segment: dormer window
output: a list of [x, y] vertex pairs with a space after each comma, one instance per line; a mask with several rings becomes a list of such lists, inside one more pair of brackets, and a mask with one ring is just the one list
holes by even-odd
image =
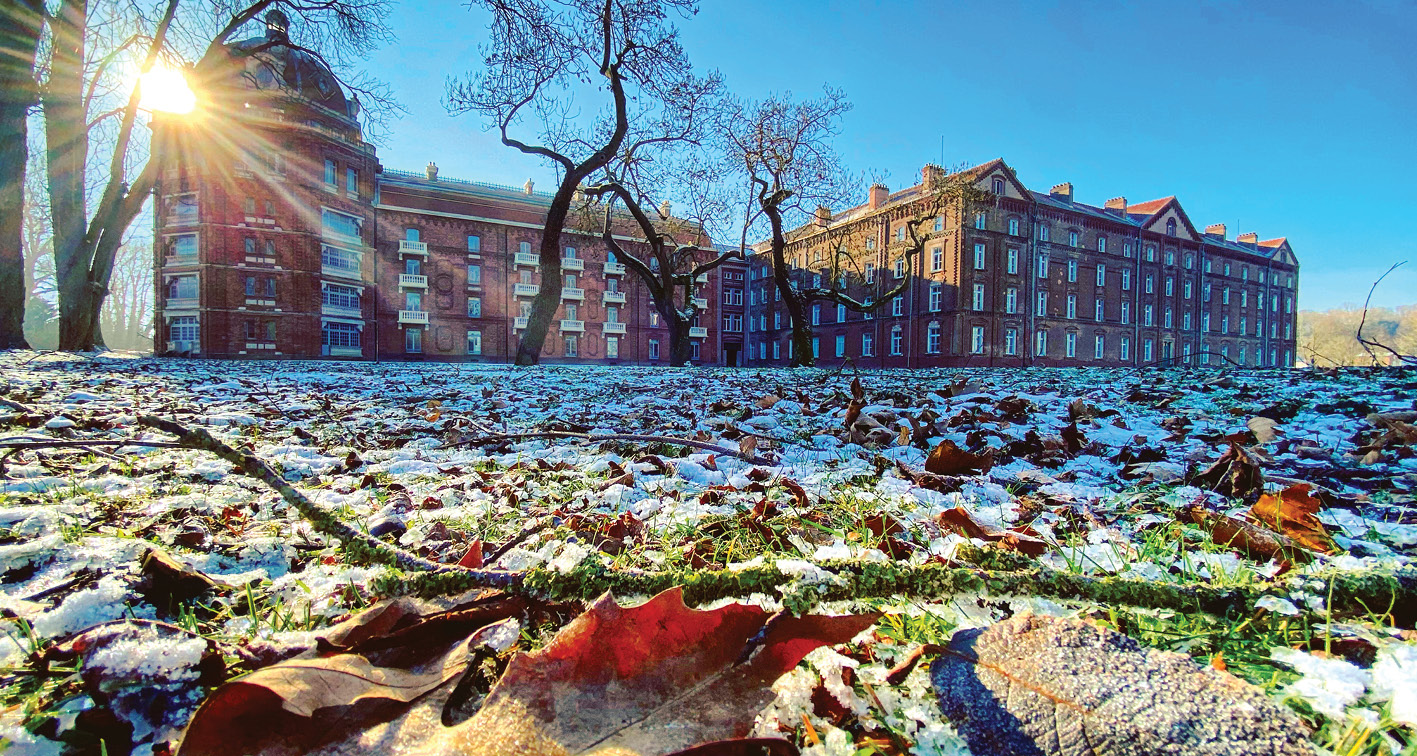
[[1177, 228], [1177, 224], [1176, 219], [1172, 218], [1167, 220], [1166, 231], [1167, 235], [1172, 237], [1176, 236]]

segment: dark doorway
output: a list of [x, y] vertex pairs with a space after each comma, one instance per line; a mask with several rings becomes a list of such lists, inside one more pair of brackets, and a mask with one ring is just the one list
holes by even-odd
[[725, 365], [731, 367], [735, 367], [739, 366], [739, 356], [741, 349], [741, 344], [724, 344], [725, 354]]

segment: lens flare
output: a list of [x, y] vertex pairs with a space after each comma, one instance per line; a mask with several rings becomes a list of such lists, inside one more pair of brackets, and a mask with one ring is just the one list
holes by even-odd
[[140, 107], [150, 111], [183, 114], [191, 113], [196, 107], [196, 95], [189, 86], [182, 71], [159, 64], [139, 77], [140, 95]]

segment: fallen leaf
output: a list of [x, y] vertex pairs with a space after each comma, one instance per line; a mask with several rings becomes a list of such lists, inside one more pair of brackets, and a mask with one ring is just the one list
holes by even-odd
[[140, 589], [149, 603], [163, 610], [171, 609], [176, 604], [198, 598], [212, 592], [230, 588], [230, 586], [178, 561], [164, 552], [150, 548], [143, 556], [141, 566], [143, 578]]
[[1000, 530], [983, 526], [973, 519], [966, 510], [958, 506], [940, 513], [937, 520], [942, 527], [970, 538], [978, 539], [998, 544], [1007, 549], [1031, 556], [1040, 556], [1050, 550], [1050, 544], [1033, 534], [1018, 530]]
[[988, 472], [993, 467], [993, 457], [991, 453], [975, 454], [961, 449], [952, 441], [944, 440], [931, 452], [924, 465], [926, 472], [941, 475], [968, 475]]
[[960, 630], [931, 666], [931, 679], [945, 717], [954, 723], [974, 753], [1097, 756], [1145, 756], [1180, 753], [1249, 756], [1312, 756], [1306, 729], [1296, 716], [1270, 699], [1263, 691], [1225, 672], [1198, 665], [1188, 656], [1145, 647], [1127, 636], [1074, 619], [1022, 615], [983, 629]]
[[1316, 515], [1322, 507], [1321, 501], [1310, 493], [1311, 487], [1306, 484], [1288, 486], [1278, 494], [1269, 493], [1263, 494], [1249, 512], [1251, 518], [1262, 525], [1286, 536], [1306, 548], [1323, 554], [1333, 554], [1339, 549]]
[[[564, 755], [607, 749], [607, 753], [659, 756], [717, 739], [746, 737], [759, 711], [773, 696], [770, 685], [816, 647], [845, 642], [875, 622], [876, 614], [831, 617], [774, 615], [752, 605], [732, 604], [705, 612], [685, 607], [680, 588], [674, 587], [635, 607], [622, 607], [607, 593], [539, 650], [514, 657], [476, 715], [418, 748], [425, 753]], [[747, 661], [738, 661], [745, 650], [753, 650]]]
[[1270, 443], [1278, 439], [1276, 428], [1278, 424], [1274, 419], [1267, 417], [1259, 416], [1250, 419], [1247, 423], [1247, 426], [1254, 435], [1258, 443], [1263, 444]]
[[745, 457], [751, 457], [755, 456], [758, 444], [758, 440], [756, 436], [746, 435], [739, 439], [739, 450], [741, 455]]
[[1199, 487], [1203, 487], [1229, 497], [1244, 499], [1262, 492], [1264, 480], [1263, 474], [1255, 457], [1237, 444], [1232, 442], [1227, 450], [1206, 470], [1196, 475], [1192, 482]]
[[1313, 560], [1313, 555], [1306, 549], [1286, 536], [1255, 524], [1210, 511], [1194, 505], [1183, 513], [1184, 518], [1198, 526], [1209, 535], [1214, 543], [1231, 548], [1259, 562], [1266, 562], [1277, 558], [1285, 562], [1304, 564]]
[[778, 395], [769, 394], [759, 399], [756, 403], [757, 407], [764, 410], [769, 409], [782, 400]]
[[483, 544], [480, 539], [475, 539], [469, 546], [467, 550], [457, 563], [459, 566], [473, 569], [477, 569], [484, 566]]

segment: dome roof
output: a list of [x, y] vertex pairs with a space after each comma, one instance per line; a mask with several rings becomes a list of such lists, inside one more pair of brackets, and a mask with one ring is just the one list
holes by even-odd
[[259, 89], [281, 89], [304, 98], [352, 119], [358, 117], [360, 106], [357, 98], [347, 97], [338, 79], [325, 63], [315, 56], [305, 51], [291, 46], [286, 35], [288, 23], [285, 15], [276, 9], [266, 15], [267, 30], [265, 35], [236, 42], [230, 45], [233, 55], [247, 55], [245, 67], [247, 80]]

